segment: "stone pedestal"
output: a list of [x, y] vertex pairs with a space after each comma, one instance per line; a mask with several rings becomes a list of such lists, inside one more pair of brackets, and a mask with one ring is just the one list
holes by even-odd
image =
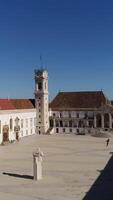
[[33, 153], [33, 174], [34, 180], [38, 180], [42, 179], [42, 158], [43, 154], [39, 149], [37, 152]]

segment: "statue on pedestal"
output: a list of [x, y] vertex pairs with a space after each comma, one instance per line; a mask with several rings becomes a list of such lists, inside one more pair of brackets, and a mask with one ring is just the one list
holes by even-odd
[[41, 151], [39, 147], [36, 152], [33, 153], [33, 172], [34, 180], [38, 180], [42, 179], [42, 158], [44, 155], [42, 151]]

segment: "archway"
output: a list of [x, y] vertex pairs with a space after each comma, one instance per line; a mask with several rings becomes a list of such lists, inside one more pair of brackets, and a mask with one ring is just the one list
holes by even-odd
[[104, 115], [104, 128], [109, 128], [109, 114], [107, 113], [105, 114]]
[[102, 125], [101, 120], [101, 114], [97, 114], [96, 117], [96, 122], [97, 128], [101, 128]]

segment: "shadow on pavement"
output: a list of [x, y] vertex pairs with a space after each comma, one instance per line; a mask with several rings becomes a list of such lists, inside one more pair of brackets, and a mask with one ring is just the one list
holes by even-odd
[[100, 174], [99, 176], [94, 183], [90, 189], [86, 194], [84, 198], [81, 200], [113, 200], [113, 152], [110, 152], [111, 155], [112, 153], [112, 155], [110, 159], [103, 170], [96, 170], [101, 173]]
[[27, 179], [33, 179], [33, 176], [27, 175], [22, 175], [18, 174], [10, 173], [3, 172], [3, 175], [13, 176], [13, 177]]

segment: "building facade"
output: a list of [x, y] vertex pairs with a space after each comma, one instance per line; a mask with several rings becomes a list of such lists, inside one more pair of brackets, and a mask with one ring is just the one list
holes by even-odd
[[16, 140], [18, 140], [23, 137], [33, 135], [31, 134], [35, 134], [36, 113], [36, 110], [33, 102], [35, 101], [28, 99], [0, 99], [0, 145], [1, 143], [10, 142]]
[[101, 130], [106, 131], [113, 131], [113, 105], [111, 101], [104, 95], [103, 91], [87, 91], [85, 92], [60, 92], [53, 100], [50, 104], [50, 125], [53, 129], [52, 132], [57, 133], [69, 133], [82, 134], [93, 133], [93, 132]]

